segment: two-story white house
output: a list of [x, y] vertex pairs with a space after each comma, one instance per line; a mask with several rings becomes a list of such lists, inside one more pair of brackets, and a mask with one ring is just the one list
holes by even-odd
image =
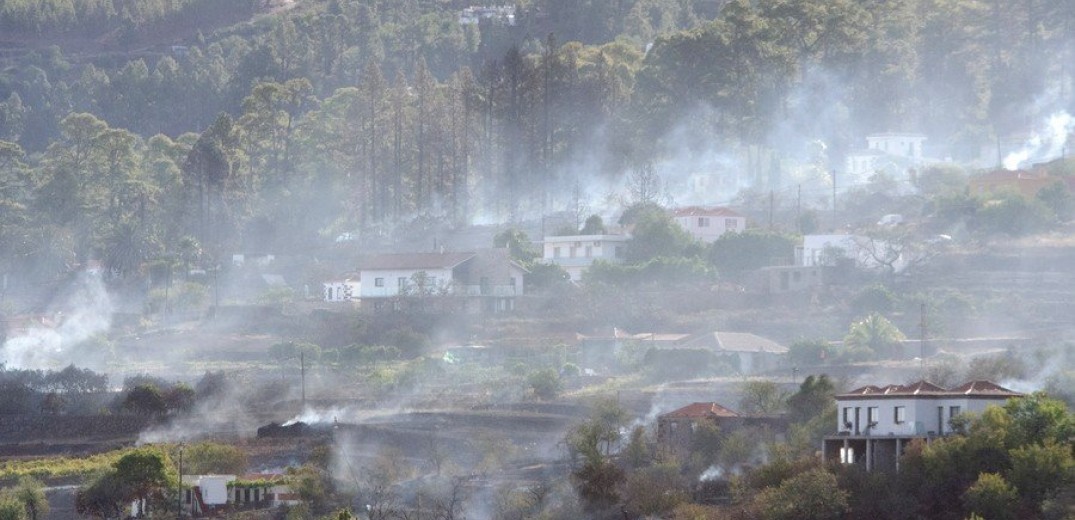
[[676, 222], [695, 239], [708, 243], [712, 243], [726, 233], [732, 232], [737, 233], [746, 229], [746, 217], [728, 208], [718, 207], [710, 208], [695, 206], [673, 209], [673, 217]]
[[545, 262], [553, 263], [562, 267], [570, 276], [571, 280], [576, 282], [581, 280], [583, 272], [599, 259], [612, 263], [622, 263], [626, 245], [630, 238], [626, 235], [571, 235], [569, 236], [546, 236], [543, 243], [543, 258]]
[[837, 396], [837, 433], [826, 437], [823, 442], [823, 458], [827, 461], [863, 465], [867, 471], [899, 471], [899, 458], [913, 439], [928, 440], [953, 433], [951, 419], [963, 413], [981, 413], [990, 405], [1003, 405], [1008, 399], [1022, 397], [1020, 393], [1015, 392], [988, 381], [971, 381], [949, 390], [925, 381], [920, 381], [907, 385], [865, 386]]
[[906, 168], [913, 168], [923, 165], [927, 160], [923, 155], [923, 146], [927, 138], [924, 134], [909, 132], [888, 132], [884, 133], [871, 134], [866, 137], [867, 147], [850, 153], [846, 157], [846, 172], [853, 178], [865, 178], [879, 171], [895, 174]]

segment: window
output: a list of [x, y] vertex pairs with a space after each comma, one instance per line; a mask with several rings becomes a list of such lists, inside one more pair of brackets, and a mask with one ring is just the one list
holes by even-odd
[[961, 407], [959, 406], [951, 406], [949, 410], [949, 420], [957, 416], [961, 413]]
[[854, 464], [855, 460], [854, 448], [850, 447], [845, 448], [841, 446], [840, 451], [840, 463], [845, 464]]
[[906, 422], [906, 411], [905, 406], [896, 406], [894, 409], [894, 422], [897, 424], [902, 424]]
[[878, 407], [872, 406], [867, 408], [867, 420], [868, 426], [874, 426], [877, 424], [879, 416]]
[[623, 258], [622, 249], [620, 246], [616, 246], [614, 252], [615, 259], [616, 258]]
[[403, 290], [407, 287], [407, 283], [408, 279], [405, 277], [398, 277], [397, 280], [398, 289]]
[[698, 227], [709, 227], [710, 225], [710, 219], [707, 217], [699, 217], [698, 220]]
[[384, 287], [384, 278], [375, 278], [374, 283], [375, 287]]
[[600, 247], [601, 243], [600, 241], [594, 241], [593, 244], [594, 247]]
[[851, 408], [846, 406], [843, 410], [843, 426], [845, 430], [850, 430], [852, 425], [851, 416]]
[[738, 223], [737, 219], [733, 218], [725, 219], [725, 228], [728, 230], [736, 230], [738, 227]]
[[592, 246], [586, 246], [585, 249], [585, 258], [589, 258], [593, 256], [593, 250]]
[[571, 258], [575, 258], [576, 256], [576, 246], [571, 246], [569, 249], [569, 257]]
[[554, 258], [560, 258], [561, 256], [561, 248], [559, 247], [554, 247], [553, 252], [554, 250], [553, 254]]

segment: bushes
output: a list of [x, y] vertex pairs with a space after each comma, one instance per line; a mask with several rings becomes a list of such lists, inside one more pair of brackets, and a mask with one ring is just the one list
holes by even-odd
[[542, 400], [550, 400], [556, 398], [563, 389], [563, 384], [559, 376], [555, 370], [550, 368], [546, 368], [531, 373], [527, 379], [530, 387], [535, 397]]
[[710, 269], [701, 260], [681, 257], [658, 257], [637, 265], [620, 265], [598, 260], [584, 273], [584, 280], [588, 283], [603, 283], [625, 287], [634, 287], [646, 285], [656, 285], [665, 286], [686, 285], [695, 286], [712, 278]]
[[774, 260], [780, 262], [787, 261], [794, 258], [794, 251], [798, 241], [797, 237], [777, 232], [751, 229], [740, 233], [726, 233], [710, 245], [708, 252], [709, 263], [720, 273], [732, 275], [774, 264]]

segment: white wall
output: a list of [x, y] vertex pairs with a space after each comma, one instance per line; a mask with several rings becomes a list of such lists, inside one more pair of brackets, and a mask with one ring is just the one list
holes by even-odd
[[[746, 218], [730, 216], [684, 216], [674, 216], [675, 221], [694, 238], [709, 243], [714, 241], [727, 232], [742, 232], [746, 227]], [[703, 225], [703, 218], [709, 225]]]
[[184, 475], [182, 478], [183, 483], [188, 486], [198, 486], [201, 491], [202, 503], [206, 505], [222, 505], [228, 503], [229, 498], [227, 484], [237, 479], [236, 475]]
[[868, 148], [878, 150], [893, 155], [917, 159], [923, 158], [922, 149], [923, 143], [927, 140], [924, 136], [913, 134], [881, 134], [867, 136]]
[[358, 298], [360, 294], [360, 282], [348, 280], [340, 282], [328, 282], [323, 284], [323, 299], [327, 302], [347, 302]]
[[622, 262], [622, 257], [628, 237], [620, 235], [580, 235], [578, 236], [562, 236], [546, 237], [543, 246], [543, 259], [548, 262], [554, 263], [564, 268], [575, 282], [580, 280], [583, 272], [598, 259], [614, 263]]
[[[427, 277], [435, 277], [437, 287], [450, 287], [452, 280], [452, 271], [448, 269], [412, 269], [408, 270], [362, 270], [360, 274], [361, 283], [359, 295], [363, 298], [380, 298], [400, 296], [398, 278], [405, 278], [407, 284], [411, 284], [411, 277], [420, 271], [425, 271]], [[377, 287], [377, 279], [383, 279], [383, 286]]]
[[[856, 435], [855, 422], [855, 409], [859, 408], [859, 435], [867, 435], [868, 411], [870, 407], [877, 407], [877, 425], [869, 430], [868, 434], [872, 436], [903, 435], [925, 435], [930, 432], [937, 434], [947, 434], [952, 432], [950, 425], [952, 406], [959, 406], [958, 413], [981, 413], [990, 405], [1002, 406], [1007, 400], [1003, 399], [954, 397], [926, 398], [900, 397], [838, 400], [837, 432], [849, 431]], [[899, 406], [903, 406], [905, 411], [905, 420], [901, 423], [895, 423], [895, 409]], [[938, 431], [938, 407], [942, 407], [941, 424]], [[844, 424], [845, 416], [852, 424], [850, 430]]]

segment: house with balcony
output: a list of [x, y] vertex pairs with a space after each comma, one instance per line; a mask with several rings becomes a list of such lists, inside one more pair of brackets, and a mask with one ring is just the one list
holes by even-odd
[[507, 249], [486, 249], [473, 252], [438, 252], [383, 254], [364, 258], [359, 261], [360, 285], [359, 292], [363, 307], [383, 308], [387, 302], [397, 303], [403, 300], [430, 299], [436, 297], [453, 297], [472, 312], [502, 312], [514, 309], [515, 298], [524, 294], [523, 282], [526, 269], [511, 259]]
[[1002, 406], [1009, 400], [1023, 395], [989, 381], [970, 381], [949, 390], [923, 380], [906, 385], [890, 385], [882, 387], [869, 385], [835, 396], [837, 407], [836, 434], [824, 437], [822, 449], [823, 459], [827, 462], [862, 465], [867, 471], [898, 471], [901, 457], [908, 445], [917, 438], [927, 442], [954, 433], [951, 420], [963, 413], [980, 413], [990, 406]]
[[715, 241], [726, 233], [739, 233], [746, 229], [746, 217], [730, 209], [721, 207], [708, 207], [693, 206], [674, 209], [672, 213], [674, 221], [695, 239], [707, 243], [711, 243]]
[[557, 264], [567, 272], [574, 283], [580, 281], [584, 272], [597, 260], [601, 260], [612, 263], [622, 263], [626, 245], [630, 238], [626, 235], [607, 235], [587, 235], [545, 236], [543, 243], [543, 258], [545, 262]]

